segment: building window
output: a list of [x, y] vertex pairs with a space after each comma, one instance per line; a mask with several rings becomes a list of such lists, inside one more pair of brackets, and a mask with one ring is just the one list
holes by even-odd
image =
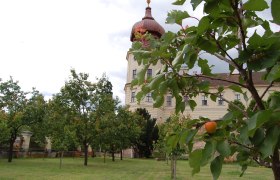
[[223, 95], [221, 93], [218, 98], [218, 105], [220, 106], [224, 105]]
[[241, 97], [240, 98], [240, 94], [235, 94], [235, 100], [236, 100], [240, 101]]
[[132, 92], [131, 95], [131, 102], [135, 102], [135, 92]]
[[168, 107], [172, 106], [172, 96], [167, 96], [167, 102], [166, 100], [167, 106], [170, 106]]
[[201, 100], [202, 98], [202, 106], [207, 106], [207, 97], [204, 95], [203, 94]]
[[148, 69], [147, 72], [147, 78], [153, 77], [152, 76], [152, 69]]
[[151, 93], [148, 93], [146, 96], [146, 102], [152, 102], [152, 98]]
[[132, 72], [132, 79], [135, 79], [136, 77], [136, 70], [135, 68]]

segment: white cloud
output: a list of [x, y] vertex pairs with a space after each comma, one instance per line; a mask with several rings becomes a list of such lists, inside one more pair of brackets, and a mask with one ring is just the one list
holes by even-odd
[[[34, 87], [49, 97], [53, 94], [58, 92], [70, 75], [70, 69], [73, 68], [78, 72], [89, 73], [91, 80], [94, 82], [96, 77], [101, 77], [102, 73], [106, 73], [113, 85], [114, 96], [119, 96], [124, 104], [124, 87], [126, 79], [126, 54], [131, 45], [130, 38], [130, 32], [133, 24], [142, 19], [147, 5], [145, 1], [117, 0], [43, 0], [14, 0], [12, 1], [0, 1], [0, 22], [1, 26], [0, 31], [0, 77], [6, 80], [11, 76], [16, 80], [18, 80], [23, 90], [28, 91]], [[153, 0], [151, 4], [154, 16], [163, 26], [168, 9], [172, 1]]]
[[[126, 79], [126, 54], [131, 45], [130, 38], [130, 32], [134, 23], [141, 20], [145, 13], [145, 8], [147, 5], [145, 1], [117, 0], [11, 0], [7, 1], [0, 1], [0, 78], [7, 79], [11, 76], [16, 80], [18, 80], [22, 88], [27, 91], [34, 87], [48, 96], [58, 92], [70, 75], [70, 69], [73, 68], [78, 72], [89, 73], [90, 77], [93, 81], [104, 73], [106, 73], [113, 85], [114, 95], [119, 96], [124, 104], [124, 87]], [[175, 0], [152, 0], [151, 4], [152, 10], [152, 14], [156, 20], [168, 30], [174, 30], [174, 26], [165, 25], [164, 23], [168, 12], [173, 9], [183, 8], [182, 7], [170, 5]], [[193, 19], [188, 19], [185, 25], [190, 25], [196, 23]], [[191, 16], [201, 17], [202, 15], [198, 13], [191, 12]], [[191, 11], [191, 6], [183, 6], [186, 8]], [[202, 5], [197, 8], [202, 10]]]

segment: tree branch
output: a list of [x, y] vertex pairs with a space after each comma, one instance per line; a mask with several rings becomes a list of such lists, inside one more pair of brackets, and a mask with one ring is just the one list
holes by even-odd
[[236, 141], [230, 140], [229, 139], [229, 143], [234, 144], [236, 144], [250, 150], [254, 150], [254, 148], [248, 146], [240, 143]]
[[[263, 93], [260, 97], [262, 99], [268, 91], [273, 85], [274, 81], [272, 81], [269, 85], [268, 87], [267, 85], [267, 87]], [[253, 113], [256, 109], [257, 107], [257, 104], [256, 104], [253, 109]]]
[[246, 52], [247, 51], [245, 39], [246, 37], [243, 27], [241, 18], [242, 12], [242, 10], [240, 9], [238, 9], [238, 0], [235, 0], [235, 4], [234, 5], [233, 1], [230, 1], [232, 7], [237, 18], [237, 23], [240, 29], [241, 37], [243, 48]]
[[237, 69], [239, 68], [231, 61], [225, 57], [217, 53], [214, 53], [214, 57], [215, 56], [221, 60], [226, 62], [227, 63], [231, 65]]
[[272, 86], [273, 86], [274, 82], [273, 80], [265, 90], [261, 96], [261, 100]]
[[247, 89], [247, 86], [242, 84], [238, 82], [228, 80], [219, 78], [212, 77], [198, 74], [195, 74], [195, 76], [199, 78], [199, 77], [204, 78], [210, 79], [213, 80], [221, 81], [226, 82], [240, 86]]
[[253, 157], [253, 159], [255, 162], [261, 166], [268, 167], [266, 168], [271, 168], [273, 167], [269, 164], [267, 164], [264, 162], [259, 161], [256, 157]]

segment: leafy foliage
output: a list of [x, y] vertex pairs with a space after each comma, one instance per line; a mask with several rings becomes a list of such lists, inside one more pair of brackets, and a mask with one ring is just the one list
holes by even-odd
[[[229, 104], [228, 113], [218, 123], [218, 130], [212, 135], [205, 134], [201, 136], [197, 132], [207, 120], [203, 119], [191, 120], [188, 128], [184, 133], [184, 138], [190, 151], [190, 164], [193, 169], [193, 174], [198, 173], [201, 167], [209, 162], [214, 180], [218, 178], [221, 171], [224, 158], [236, 154], [237, 160], [242, 167], [241, 176], [250, 162], [254, 161], [263, 166], [272, 168], [276, 180], [280, 178], [279, 141], [279, 135], [276, 130], [279, 126], [279, 93], [272, 93], [266, 106], [263, 99], [269, 90], [279, 82], [280, 40], [280, 33], [271, 31], [271, 23], [279, 24], [279, 1], [272, 0], [271, 4], [263, 0], [234, 1], [220, 0], [215, 1], [205, 0], [190, 0], [193, 9], [197, 9], [198, 5], [203, 5], [203, 17], [199, 19], [193, 16], [188, 11], [174, 10], [169, 12], [165, 23], [178, 25], [182, 28], [177, 32], [167, 32], [159, 40], [146, 33], [143, 37], [149, 39], [149, 46], [143, 46], [137, 41], [133, 43], [131, 50], [139, 64], [144, 67], [133, 85], [141, 86], [142, 91], [136, 95], [139, 101], [144, 95], [151, 92], [154, 100], [154, 107], [162, 107], [165, 93], [171, 93], [176, 101], [176, 113], [183, 112], [185, 108], [184, 97], [188, 97], [190, 102], [201, 93], [208, 95], [215, 101], [224, 90], [224, 86], [210, 92], [210, 80], [226, 82], [229, 88], [235, 92], [243, 94], [245, 99], [251, 96], [256, 105], [246, 110], [243, 105], [236, 102], [231, 102], [224, 98]], [[207, 55], [215, 56], [217, 60], [228, 63], [228, 72], [232, 73], [235, 68], [239, 73], [238, 82], [218, 77], [212, 73], [212, 68], [206, 59]], [[152, 66], [159, 62], [163, 65], [154, 78], [144, 83], [145, 73], [149, 66]], [[257, 86], [253, 80], [253, 73], [262, 71], [263, 79], [266, 83], [264, 92], [257, 92]], [[205, 146], [199, 149], [191, 149], [194, 142], [194, 137], [200, 137], [199, 139], [205, 142]], [[270, 9], [273, 17], [273, 21], [263, 18], [257, 12]], [[180, 135], [170, 135], [170, 144], [175, 145], [180, 141]], [[198, 20], [198, 25], [189, 27], [188, 21], [190, 17]], [[201, 67], [201, 74], [194, 74], [190, 73], [195, 66]], [[177, 0], [172, 4], [181, 6], [190, 2], [182, 0]], [[191, 109], [195, 110], [196, 103], [192, 103]], [[259, 33], [258, 29], [264, 29], [264, 34]], [[213, 152], [219, 152], [218, 156]], [[182, 72], [183, 66], [186, 70]]]
[[139, 156], [140, 157], [144, 157], [148, 158], [151, 157], [154, 147], [154, 145], [152, 144], [156, 143], [159, 137], [158, 136], [158, 127], [156, 124], [156, 119], [152, 118], [151, 117], [151, 116], [147, 110], [142, 108], [139, 108], [135, 110], [136, 114], [140, 115], [141, 117], [138, 122], [138, 124], [141, 129], [140, 138], [136, 140], [135, 145], [135, 149]]
[[5, 82], [0, 81], [0, 101], [1, 117], [1, 121], [2, 127], [4, 131], [5, 137], [7, 136], [7, 131], [9, 131], [9, 140], [8, 144], [9, 148], [8, 162], [12, 162], [13, 145], [17, 137], [21, 132], [25, 128], [30, 128], [30, 126], [41, 122], [45, 114], [44, 110], [45, 102], [43, 96], [39, 92], [34, 89], [31, 94], [31, 98], [29, 99], [26, 97], [29, 93], [22, 91], [17, 81], [14, 81], [12, 77], [9, 78], [11, 79]]

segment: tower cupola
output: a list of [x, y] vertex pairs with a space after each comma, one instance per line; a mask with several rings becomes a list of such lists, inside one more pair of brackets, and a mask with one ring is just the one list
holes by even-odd
[[150, 5], [149, 7], [150, 1], [151, 0], [147, 0], [148, 5], [146, 8], [145, 15], [142, 19], [141, 21], [135, 23], [132, 28], [130, 39], [133, 42], [135, 39], [135, 33], [143, 33], [147, 32], [153, 35], [158, 38], [159, 38], [163, 35], [165, 31], [163, 27], [157, 22], [155, 20], [152, 16], [151, 9]]

